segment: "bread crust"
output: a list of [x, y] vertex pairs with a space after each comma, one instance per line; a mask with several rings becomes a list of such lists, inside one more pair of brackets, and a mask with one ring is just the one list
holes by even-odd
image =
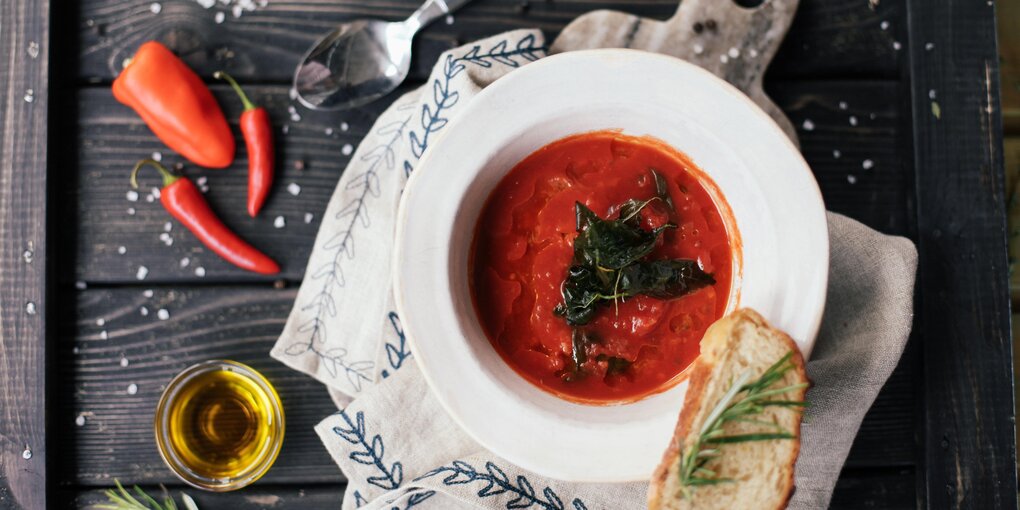
[[[706, 391], [714, 366], [719, 360], [714, 345], [718, 343], [726, 343], [737, 326], [746, 321], [759, 331], [765, 331], [785, 345], [785, 349], [794, 353], [791, 359], [797, 378], [809, 383], [803, 357], [794, 340], [787, 334], [771, 326], [762, 316], [752, 309], [744, 308], [720, 319], [708, 329], [702, 342], [702, 352], [692, 368], [689, 379], [689, 384], [683, 407], [679, 416], [673, 437], [651, 479], [648, 496], [648, 509], [653, 510], [666, 510], [664, 490], [671, 467], [678, 463], [682, 446], [702, 408], [705, 404]], [[774, 509], [779, 510], [786, 508], [794, 491], [794, 466], [800, 450], [801, 418], [794, 422], [791, 432], [795, 435], [791, 455], [785, 461], [790, 467], [786, 472], [782, 493], [777, 495], [780, 502]], [[795, 391], [795, 398], [803, 401], [807, 388]]]

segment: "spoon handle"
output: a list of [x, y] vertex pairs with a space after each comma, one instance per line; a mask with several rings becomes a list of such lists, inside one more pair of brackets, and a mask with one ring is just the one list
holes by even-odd
[[427, 1], [405, 21], [405, 25], [414, 32], [442, 17], [451, 13], [472, 0], [425, 0]]

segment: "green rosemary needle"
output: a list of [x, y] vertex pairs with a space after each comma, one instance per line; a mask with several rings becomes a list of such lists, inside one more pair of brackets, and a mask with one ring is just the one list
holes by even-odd
[[[697, 486], [731, 482], [734, 480], [718, 477], [716, 472], [707, 467], [708, 462], [722, 455], [717, 445], [756, 441], [783, 439], [795, 439], [795, 435], [783, 429], [777, 424], [754, 419], [753, 416], [760, 414], [768, 407], [803, 407], [807, 404], [801, 401], [769, 400], [772, 397], [807, 387], [807, 382], [773, 389], [768, 389], [780, 380], [795, 366], [791, 361], [793, 354], [792, 350], [765, 371], [758, 379], [749, 382], [751, 375], [748, 371], [740, 375], [708, 415], [701, 428], [696, 439], [687, 452], [681, 450], [679, 475], [681, 491], [686, 498], [690, 497], [692, 489]], [[730, 421], [755, 424], [764, 428], [761, 432], [733, 435], [724, 435], [723, 426]]]
[[[137, 486], [132, 487], [137, 497], [132, 495], [119, 481], [115, 479], [117, 490], [111, 489], [104, 492], [109, 502], [93, 505], [92, 508], [99, 510], [179, 510], [176, 504], [167, 491], [163, 486], [163, 503], [159, 502]], [[182, 491], [181, 495], [184, 506], [188, 510], [198, 510], [197, 506], [192, 498]]]

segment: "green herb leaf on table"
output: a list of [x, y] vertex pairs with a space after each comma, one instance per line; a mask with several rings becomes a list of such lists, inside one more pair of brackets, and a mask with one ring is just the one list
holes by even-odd
[[[723, 454], [718, 445], [757, 441], [792, 439], [797, 437], [776, 424], [753, 419], [754, 415], [760, 415], [767, 407], [805, 407], [807, 403], [785, 400], [770, 400], [774, 397], [807, 387], [807, 382], [778, 388], [771, 388], [796, 366], [791, 361], [793, 354], [792, 350], [771, 366], [757, 379], [750, 381], [751, 376], [748, 371], [739, 376], [709, 414], [692, 445], [686, 450], [681, 449], [679, 474], [681, 491], [689, 499], [693, 487], [723, 483], [733, 483], [732, 479], [721, 478], [706, 465]], [[725, 424], [733, 422], [752, 423], [772, 430], [753, 433], [726, 435], [723, 430]]]
[[[138, 498], [127, 491], [119, 481], [115, 479], [117, 490], [111, 489], [104, 492], [109, 502], [93, 505], [92, 508], [99, 510], [178, 510], [177, 505], [171, 497], [164, 486], [163, 493], [164, 498], [162, 504], [137, 486], [132, 487]], [[194, 502], [187, 494], [182, 492], [181, 496], [185, 506], [189, 510], [198, 510]]]

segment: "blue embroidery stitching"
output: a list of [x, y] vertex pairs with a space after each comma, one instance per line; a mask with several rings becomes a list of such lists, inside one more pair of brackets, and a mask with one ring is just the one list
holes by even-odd
[[364, 465], [373, 465], [382, 474], [366, 478], [366, 482], [370, 484], [385, 490], [393, 490], [398, 488], [403, 480], [403, 467], [400, 461], [395, 462], [388, 468], [383, 460], [385, 449], [382, 438], [377, 433], [369, 440], [366, 435], [364, 413], [360, 411], [356, 413], [355, 419], [356, 423], [351, 420], [346, 411], [341, 411], [337, 414], [346, 422], [348, 428], [343, 428], [339, 426], [333, 427], [333, 432], [352, 445], [361, 446], [360, 450], [353, 451], [348, 455], [352, 461]]
[[[393, 370], [400, 369], [403, 363], [413, 355], [407, 346], [406, 337], [401, 324], [399, 316], [396, 312], [390, 311], [388, 315], [389, 320], [398, 338], [398, 344], [386, 342], [385, 348], [389, 364]], [[389, 372], [383, 370], [383, 377], [388, 377]]]
[[[323, 284], [321, 290], [301, 310], [315, 310], [315, 316], [299, 326], [298, 333], [309, 333], [308, 341], [294, 343], [285, 350], [286, 355], [296, 356], [311, 352], [322, 360], [328, 373], [335, 378], [341, 368], [355, 391], [360, 391], [363, 383], [372, 381], [370, 374], [375, 365], [372, 361], [347, 362], [348, 351], [344, 348], [335, 348], [323, 351], [316, 345], [324, 345], [327, 331], [324, 313], [334, 318], [337, 312], [333, 291], [345, 285], [342, 264], [344, 255], [349, 260], [355, 257], [354, 244], [355, 228], [359, 223], [366, 229], [371, 225], [366, 205], [369, 197], [378, 197], [381, 192], [378, 173], [381, 169], [392, 170], [396, 164], [394, 147], [402, 137], [411, 119], [408, 115], [404, 120], [392, 122], [380, 127], [375, 133], [380, 136], [393, 135], [387, 142], [372, 149], [361, 157], [361, 161], [370, 161], [369, 167], [362, 173], [358, 175], [347, 185], [347, 189], [361, 189], [360, 195], [334, 215], [336, 219], [347, 219], [348, 224], [339, 232], [324, 242], [321, 249], [334, 251], [331, 261], [319, 267], [310, 277], [314, 280], [322, 280]], [[413, 103], [397, 107], [398, 111], [413, 108]]]
[[355, 499], [355, 505], [359, 508], [368, 502], [360, 493], [359, 491], [355, 490], [353, 494]]
[[443, 70], [443, 76], [433, 81], [433, 102], [431, 106], [427, 103], [422, 105], [420, 121], [423, 132], [421, 136], [412, 130], [409, 135], [412, 151], [416, 158], [420, 158], [428, 146], [430, 136], [445, 127], [449, 119], [443, 116], [443, 111], [452, 107], [459, 101], [459, 92], [450, 90], [452, 79], [467, 67], [463, 63], [469, 63], [484, 68], [490, 68], [495, 63], [517, 68], [522, 64], [517, 57], [529, 62], [539, 60], [547, 48], [537, 45], [535, 34], [530, 34], [518, 41], [515, 49], [508, 50], [508, 40], [503, 40], [492, 47], [485, 53], [481, 53], [481, 47], [477, 45], [460, 57], [455, 58], [451, 55], [447, 55]]
[[[458, 460], [447, 466], [442, 466], [423, 475], [415, 481], [446, 473], [450, 474], [441, 480], [447, 486], [467, 484], [477, 482], [481, 482], [487, 484], [476, 493], [481, 499], [505, 494], [517, 496], [506, 503], [506, 509], [530, 508], [535, 505], [545, 510], [564, 510], [563, 502], [557, 494], [548, 486], [542, 492], [543, 498], [536, 495], [535, 490], [526, 477], [522, 475], [517, 476], [516, 481], [511, 481], [506, 473], [491, 461], [485, 463], [486, 472], [480, 472], [468, 463]], [[578, 497], [571, 501], [574, 510], [587, 510], [586, 506]]]
[[391, 510], [409, 510], [417, 506], [437, 493], [436, 491], [428, 490], [429, 491], [415, 492], [408, 498], [406, 506], [402, 509], [396, 506], [391, 507]]

